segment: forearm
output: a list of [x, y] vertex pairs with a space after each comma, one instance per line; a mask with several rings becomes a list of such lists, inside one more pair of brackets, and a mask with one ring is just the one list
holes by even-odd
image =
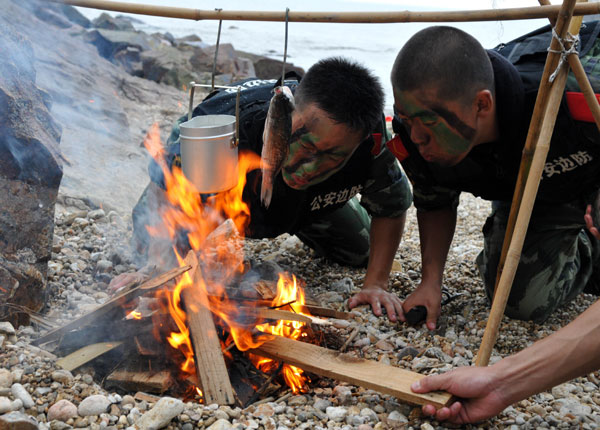
[[507, 404], [511, 404], [522, 399], [556, 385], [600, 368], [600, 300], [567, 326], [520, 352], [504, 359], [492, 366], [490, 370], [494, 372], [499, 381], [498, 392], [507, 399]]
[[450, 208], [433, 211], [423, 212], [419, 211], [417, 214], [419, 229], [421, 248], [422, 266], [422, 283], [433, 283], [441, 286], [444, 268], [450, 245], [454, 234], [456, 223], [456, 211]]
[[364, 281], [364, 286], [377, 286], [386, 290], [387, 288], [389, 277], [395, 254], [399, 245], [403, 231], [406, 218], [406, 212], [401, 217], [393, 218], [374, 217], [371, 222], [370, 237], [369, 261]]

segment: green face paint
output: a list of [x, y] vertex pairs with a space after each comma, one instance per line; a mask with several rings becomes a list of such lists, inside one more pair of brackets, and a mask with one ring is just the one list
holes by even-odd
[[395, 99], [399, 117], [408, 128], [421, 154], [426, 160], [443, 164], [455, 164], [471, 149], [475, 130], [462, 121], [456, 114], [437, 103], [430, 108], [420, 102], [410, 93], [395, 92]]
[[340, 144], [328, 149], [322, 149], [328, 145], [326, 141], [313, 133], [309, 132], [306, 127], [302, 127], [296, 131], [291, 135], [289, 153], [284, 163], [282, 171], [283, 178], [287, 185], [295, 189], [304, 189], [324, 181], [337, 172], [343, 167], [356, 147], [352, 142], [340, 142]]

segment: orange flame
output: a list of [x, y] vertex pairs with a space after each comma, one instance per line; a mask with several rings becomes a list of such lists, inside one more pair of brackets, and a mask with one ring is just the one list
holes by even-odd
[[[296, 276], [292, 274], [292, 280], [280, 273], [277, 288], [277, 295], [272, 301], [271, 306], [276, 307], [284, 304], [294, 302], [289, 305], [295, 312], [294, 304], [301, 305], [305, 305], [305, 298], [304, 291], [297, 284]], [[302, 330], [306, 323], [295, 321], [287, 321], [279, 320], [276, 325], [266, 324], [257, 325], [256, 328], [263, 332], [290, 338], [296, 340], [303, 334]], [[306, 384], [307, 379], [303, 374], [303, 370], [297, 367], [285, 364], [282, 371], [285, 381], [295, 394], [302, 391]], [[273, 366], [272, 360], [268, 359], [262, 359], [258, 362], [253, 362], [256, 367], [264, 371], [270, 370]]]
[[134, 319], [139, 320], [143, 317], [142, 316], [141, 312], [134, 310], [127, 314], [125, 318], [128, 319]]
[[[161, 213], [161, 224], [146, 227], [151, 234], [170, 238], [175, 243], [176, 232], [186, 231], [188, 240], [199, 260], [198, 268], [200, 272], [194, 276], [194, 282], [188, 273], [184, 274], [173, 291], [166, 294], [169, 312], [177, 327], [178, 332], [171, 332], [167, 339], [172, 347], [181, 351], [186, 360], [180, 365], [183, 372], [191, 374], [195, 371], [193, 349], [191, 343], [186, 314], [182, 308], [181, 293], [184, 288], [191, 292], [204, 290], [204, 294], [198, 294], [199, 302], [225, 323], [235, 345], [241, 351], [259, 347], [274, 334], [296, 339], [301, 336], [303, 323], [278, 321], [276, 325], [262, 324], [255, 326], [263, 334], [257, 335], [252, 333], [253, 323], [247, 323], [247, 316], [241, 315], [236, 303], [228, 299], [225, 287], [230, 280], [244, 270], [243, 249], [239, 232], [244, 232], [250, 220], [249, 206], [241, 200], [247, 172], [260, 167], [260, 157], [252, 152], [240, 151], [238, 165], [238, 184], [231, 189], [211, 196], [203, 200], [198, 191], [185, 177], [178, 167], [168, 168], [164, 158], [164, 150], [161, 144], [158, 125], [153, 124], [143, 143], [163, 170], [167, 198], [171, 205]], [[292, 281], [280, 275], [277, 297], [273, 301], [273, 306], [295, 301], [300, 304], [304, 304], [304, 292], [297, 286], [296, 277]], [[306, 380], [301, 369], [285, 365], [283, 372], [284, 378], [295, 393], [304, 388]], [[228, 233], [217, 233], [228, 219], [234, 224]], [[262, 358], [263, 366], [275, 367], [272, 360]], [[184, 264], [182, 258], [177, 255], [180, 265]]]

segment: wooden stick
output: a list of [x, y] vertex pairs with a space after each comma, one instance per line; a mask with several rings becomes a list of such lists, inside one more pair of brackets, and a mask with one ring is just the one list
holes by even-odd
[[[556, 17], [560, 9], [560, 5], [518, 8], [437, 12], [402, 11], [370, 12], [317, 12], [289, 11], [289, 22], [357, 23], [389, 23], [412, 22], [460, 22], [483, 21], [514, 20]], [[285, 22], [287, 13], [283, 10], [279, 11], [241, 11], [203, 10], [163, 6], [158, 6], [101, 0], [52, 0], [50, 1], [76, 6], [128, 13], [195, 20], [262, 21], [270, 21]], [[590, 3], [577, 6], [574, 11], [574, 15], [587, 15], [600, 13], [600, 3]]]
[[346, 340], [342, 346], [339, 350], [339, 352], [345, 352], [345, 351], [349, 345], [354, 339], [358, 334], [360, 330], [360, 327], [356, 327]]
[[[540, 92], [547, 94], [545, 110], [534, 109], [534, 115], [531, 121], [528, 136], [537, 135], [533, 158], [528, 172], [523, 194], [523, 198], [517, 216], [513, 235], [507, 253], [505, 266], [496, 289], [492, 306], [480, 348], [477, 355], [476, 366], [484, 366], [488, 364], [492, 349], [497, 337], [498, 331], [518, 265], [529, 222], [537, 193], [550, 143], [568, 72], [568, 67], [564, 64], [552, 85], [545, 77], [555, 69], [549, 67], [552, 55], [556, 58], [557, 54], [549, 52], [540, 86]], [[557, 32], [563, 39], [570, 21], [569, 30], [571, 34], [578, 34], [581, 23], [580, 19], [571, 19], [571, 13], [575, 4], [575, 0], [565, 0], [562, 6], [563, 10], [559, 15], [556, 26]], [[536, 102], [536, 109], [540, 101], [539, 93]], [[553, 38], [551, 47], [557, 41]]]
[[311, 324], [312, 320], [310, 317], [297, 313], [291, 311], [272, 309], [262, 307], [258, 308], [243, 307], [238, 309], [244, 315], [248, 315], [251, 322], [255, 326], [258, 322], [255, 320], [280, 320], [301, 322], [307, 324]]
[[106, 377], [106, 388], [117, 387], [123, 390], [133, 391], [134, 390], [141, 390], [153, 393], [161, 394], [167, 391], [174, 383], [171, 372], [165, 370], [158, 372], [137, 372], [122, 370], [116, 370]]
[[411, 383], [426, 377], [420, 374], [377, 362], [330, 350], [314, 345], [278, 336], [271, 339], [252, 352], [259, 355], [276, 360], [280, 360], [309, 372], [322, 376], [343, 381], [394, 396], [402, 400], [415, 404], [432, 404], [438, 408], [448, 405], [452, 396], [448, 393], [440, 392], [435, 392], [424, 394], [413, 393], [410, 388]]
[[102, 355], [119, 347], [124, 343], [120, 341], [118, 342], [104, 342], [92, 344], [79, 349], [68, 355], [57, 360], [56, 364], [69, 371], [72, 371]]
[[353, 314], [347, 312], [339, 311], [333, 309], [310, 305], [303, 305], [293, 304], [292, 307], [294, 310], [312, 315], [346, 320], [353, 318]]
[[195, 253], [192, 249], [187, 255], [185, 262], [193, 267], [191, 277], [193, 281], [191, 286], [184, 287], [181, 292], [182, 299], [185, 305], [189, 330], [194, 351], [196, 372], [202, 388], [205, 405], [216, 403], [220, 405], [231, 404], [235, 403], [235, 398], [211, 311], [208, 307], [208, 299], [202, 281], [202, 273]]
[[33, 341], [33, 345], [39, 345], [55, 339], [59, 337], [64, 333], [87, 324], [91, 323], [99, 317], [121, 306], [129, 301], [158, 287], [173, 279], [189, 270], [191, 266], [183, 266], [171, 270], [145, 282], [139, 286], [120, 294], [88, 313], [72, 321], [61, 327], [55, 329], [47, 333], [43, 336]]
[[[505, 264], [508, 251], [515, 227], [517, 216], [519, 212], [525, 186], [525, 181], [528, 176], [533, 157], [535, 150], [535, 146], [538, 141], [541, 127], [540, 121], [543, 120], [543, 114], [546, 110], [548, 105], [548, 99], [551, 88], [556, 88], [548, 85], [549, 78], [558, 65], [560, 59], [560, 55], [553, 52], [549, 52], [546, 61], [539, 88], [525, 145], [523, 149], [521, 161], [514, 192], [499, 262], [498, 265], [494, 290], [497, 291], [500, 280]], [[555, 25], [556, 32], [564, 39], [567, 29], [565, 22], [564, 16], [561, 14], [559, 19]], [[550, 49], [556, 51], [560, 50], [559, 42], [553, 37], [551, 42]]]
[[[599, 101], [590, 83], [587, 75], [581, 63], [579, 56], [575, 54], [572, 54], [568, 56], [569, 65], [573, 73], [589, 107], [595, 122], [600, 131], [600, 106]], [[549, 5], [551, 4], [549, 0], [539, 0], [540, 5]], [[555, 20], [553, 18], [549, 18], [551, 25], [554, 25]], [[588, 0], [582, 0], [581, 3], [586, 3]]]

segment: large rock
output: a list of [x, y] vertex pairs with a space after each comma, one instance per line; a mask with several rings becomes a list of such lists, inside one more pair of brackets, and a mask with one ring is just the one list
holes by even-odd
[[[0, 215], [0, 286], [0, 303], [9, 303], [24, 306], [34, 311], [39, 311], [45, 302], [45, 295], [47, 264], [50, 257], [53, 234], [55, 202], [62, 175], [62, 161], [59, 148], [60, 128], [53, 120], [48, 110], [49, 102], [48, 96], [37, 87], [32, 46], [3, 15], [0, 19], [0, 50], [3, 56], [0, 67], [0, 195], [4, 196]], [[15, 314], [9, 309], [0, 309], [11, 315], [10, 319], [18, 324], [28, 322], [26, 314]]]
[[105, 29], [96, 29], [88, 32], [85, 36], [85, 40], [93, 44], [98, 49], [98, 53], [103, 57], [107, 59], [112, 60], [118, 52], [126, 49], [129, 47], [133, 47], [141, 51], [147, 50], [161, 42], [154, 41], [153, 37], [142, 32], [113, 30]]
[[[253, 64], [250, 59], [240, 56], [231, 44], [226, 43], [219, 46], [216, 62], [216, 74], [225, 75], [231, 75], [233, 80], [237, 80], [256, 76]], [[208, 47], [195, 50], [194, 54], [189, 60], [195, 70], [200, 71], [208, 71], [212, 72], [213, 66], [215, 59], [215, 45]]]
[[162, 46], [157, 49], [144, 52], [140, 55], [143, 68], [143, 76], [147, 79], [181, 88], [188, 85], [190, 81], [198, 81], [198, 75], [193, 71], [190, 59], [194, 52], [190, 50], [179, 50], [170, 46]]
[[39, 19], [49, 24], [64, 28], [70, 28], [74, 23], [84, 28], [91, 28], [91, 22], [76, 9], [70, 5], [48, 2], [42, 4], [37, 2], [23, 2], [22, 6], [26, 7]]
[[187, 94], [175, 88], [132, 76], [99, 55], [95, 46], [85, 42], [82, 36], [85, 30], [78, 26], [65, 29], [46, 23], [27, 11], [26, 4], [47, 6], [48, 2], [0, 0], [0, 27], [4, 21], [12, 22], [23, 37], [29, 40], [34, 52], [38, 86], [52, 97], [51, 114], [62, 127], [61, 149], [66, 161], [60, 191], [62, 195], [83, 199], [108, 211], [114, 209], [124, 216], [128, 216], [148, 181], [147, 166], [149, 162], [147, 152], [140, 144], [154, 122], [159, 124], [163, 143], [170, 131], [172, 124], [186, 109]]
[[130, 20], [122, 16], [113, 17], [107, 13], [103, 13], [92, 21], [93, 26], [97, 28], [105, 29], [109, 30], [132, 31], [136, 31]]

